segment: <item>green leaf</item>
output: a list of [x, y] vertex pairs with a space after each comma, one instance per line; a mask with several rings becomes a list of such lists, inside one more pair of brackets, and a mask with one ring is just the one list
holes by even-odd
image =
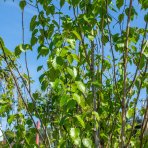
[[62, 66], [64, 62], [62, 57], [61, 56], [57, 56], [56, 58], [56, 62], [57, 64]]
[[89, 138], [83, 138], [82, 141], [83, 145], [87, 148], [92, 148], [92, 140]]
[[43, 80], [41, 84], [41, 90], [45, 91], [47, 89], [48, 85], [49, 85], [47, 80]]
[[81, 98], [78, 94], [74, 93], [73, 95], [73, 99], [76, 100], [79, 105], [81, 104]]
[[12, 55], [12, 52], [7, 48], [6, 48], [3, 40], [0, 36], [0, 49], [4, 51], [3, 52], [7, 55], [5, 56], [9, 55]]
[[119, 10], [123, 5], [124, 1], [125, 0], [116, 0], [116, 5]]
[[[58, 27], [56, 28], [59, 28], [59, 24], [54, 20], [52, 20], [53, 24], [54, 24]], [[55, 27], [51, 25], [51, 31], [52, 33], [52, 29]]]
[[75, 83], [77, 84], [77, 88], [83, 93], [85, 93], [86, 89], [84, 84], [80, 81], [76, 81]]
[[75, 7], [79, 4], [80, 0], [72, 0], [72, 5]]
[[61, 72], [57, 69], [51, 68], [49, 72], [48, 71], [48, 76], [51, 82], [54, 82], [57, 77], [58, 79], [58, 77], [60, 73]]
[[80, 146], [81, 144], [81, 139], [79, 137], [74, 139], [74, 144]]
[[34, 27], [38, 24], [36, 24], [36, 20], [37, 16], [35, 15], [34, 15], [31, 20], [30, 25], [30, 30], [32, 31], [36, 28]]
[[126, 116], [127, 116], [128, 119], [132, 117], [134, 113], [134, 109], [132, 108], [130, 108], [127, 112]]
[[73, 69], [73, 73], [75, 78], [77, 75], [77, 70], [74, 66]]
[[20, 56], [21, 53], [26, 51], [25, 50], [24, 48], [26, 47], [21, 44], [16, 47], [14, 52], [16, 56]]
[[1, 46], [2, 43], [2, 46], [5, 46], [4, 42], [1, 36], [0, 39], [0, 44], [1, 42], [0, 47], [1, 48], [2, 48]]
[[60, 7], [62, 8], [64, 6], [65, 2], [65, 0], [60, 0]]
[[105, 133], [101, 132], [100, 135], [101, 138], [105, 140], [108, 140], [108, 137]]
[[61, 107], [65, 105], [67, 103], [68, 99], [69, 99], [67, 95], [65, 95], [61, 97], [60, 101], [60, 105]]
[[148, 22], [148, 12], [144, 17], [145, 22]]
[[52, 14], [52, 16], [55, 12], [55, 6], [53, 5], [48, 6], [48, 9], [46, 11], [47, 15]]
[[76, 36], [77, 40], [78, 39], [81, 41], [82, 40], [81, 37], [78, 32], [74, 30], [74, 31], [71, 32]]
[[81, 97], [76, 93], [74, 93], [73, 96], [73, 100], [75, 100], [78, 104], [79, 105], [83, 108], [85, 107], [85, 102], [83, 98]]
[[75, 116], [83, 128], [85, 128], [85, 124], [83, 120], [80, 115], [77, 115]]
[[67, 41], [70, 45], [72, 49], [76, 49], [75, 48], [76, 41], [73, 39], [67, 39]]
[[42, 46], [42, 44], [38, 49], [38, 53], [43, 56], [47, 56], [49, 52], [49, 48], [45, 47], [47, 46]]
[[67, 67], [67, 70], [70, 75], [74, 78], [76, 78], [77, 74], [77, 72], [76, 68], [73, 68], [73, 71], [71, 68]]
[[92, 115], [94, 115], [97, 120], [97, 121], [101, 121], [100, 120], [99, 114], [95, 111], [94, 112], [93, 110]]
[[147, 0], [139, 0], [137, 1], [141, 4], [141, 8], [146, 10], [148, 8], [148, 4]]
[[14, 120], [16, 117], [15, 115], [10, 115], [10, 117], [8, 119], [8, 123], [11, 124]]
[[67, 70], [69, 74], [73, 77], [74, 77], [73, 72], [73, 70], [71, 68], [67, 67]]
[[28, 103], [28, 109], [31, 113], [34, 109], [34, 104], [32, 103]]
[[67, 59], [70, 64], [72, 64], [73, 60], [73, 58], [71, 54], [67, 56]]
[[118, 17], [119, 22], [121, 23], [122, 22], [124, 18], [124, 14], [120, 14]]
[[6, 55], [7, 56], [8, 55], [12, 55], [12, 52], [7, 48], [5, 47], [3, 48]]
[[20, 8], [23, 10], [26, 5], [26, 1], [25, 0], [21, 0], [19, 4]]
[[77, 60], [75, 61], [79, 62], [79, 58], [78, 55], [74, 54], [71, 54], [74, 60]]
[[6, 136], [7, 136], [11, 138], [14, 138], [15, 137], [15, 133], [9, 130], [8, 130], [5, 132]]
[[31, 42], [31, 46], [34, 46], [37, 42], [38, 41], [37, 37], [33, 36], [32, 35]]
[[88, 39], [91, 41], [95, 40], [94, 39], [94, 36], [92, 35], [88, 35]]
[[67, 103], [67, 112], [69, 110], [73, 110], [76, 106], [76, 101], [74, 100], [69, 100]]
[[70, 131], [70, 135], [72, 139], [75, 139], [79, 137], [80, 133], [80, 129], [78, 128], [71, 128]]
[[0, 105], [3, 105], [8, 103], [8, 102], [1, 99], [0, 100]]
[[124, 43], [118, 43], [117, 46], [119, 48], [124, 48]]
[[37, 71], [37, 72], [41, 70], [43, 68], [43, 64], [42, 66], [38, 66]]

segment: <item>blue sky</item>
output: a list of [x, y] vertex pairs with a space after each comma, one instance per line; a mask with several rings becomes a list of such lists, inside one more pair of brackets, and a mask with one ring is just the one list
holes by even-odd
[[[5, 45], [9, 48], [8, 49], [14, 50], [15, 47], [21, 43], [22, 43], [22, 35], [21, 16], [21, 11], [18, 4], [19, 0], [15, 0], [15, 2], [12, 2], [12, 0], [8, 0], [5, 2], [2, 0], [0, 0], [0, 35], [3, 39], [5, 41]], [[37, 73], [37, 66], [42, 65], [43, 61], [41, 60], [36, 60], [37, 54], [37, 48], [34, 48], [34, 50], [32, 53], [31, 51], [27, 52], [28, 62], [30, 73], [30, 74], [33, 78], [35, 80], [35, 84], [33, 86], [33, 90], [35, 90], [39, 85], [38, 79], [39, 73]], [[25, 9], [24, 19], [25, 33], [25, 43], [29, 43], [30, 41], [31, 33], [29, 30], [29, 23], [33, 15], [34, 15], [38, 12], [34, 9], [36, 8], [31, 7], [28, 5]], [[136, 11], [138, 12], [138, 16], [137, 21], [132, 22], [131, 25], [142, 27], [144, 27], [143, 18], [143, 12], [140, 11], [140, 8], [138, 4], [136, 3], [133, 4], [136, 6]], [[24, 54], [23, 54], [20, 59], [19, 62], [22, 66], [24, 70], [23, 71], [25, 72]], [[145, 97], [146, 95], [145, 91], [143, 91], [142, 90], [141, 97]], [[68, 11], [64, 10], [65, 13], [69, 13]], [[3, 127], [5, 126], [4, 124]]]
[[[12, 0], [9, 0], [5, 2], [2, 0], [0, 2], [0, 24], [0, 35], [3, 39], [7, 48], [13, 51], [14, 51], [15, 47], [20, 44], [22, 43], [22, 33], [21, 16], [22, 18], [21, 10], [17, 1], [13, 2]], [[35, 50], [33, 52], [29, 51], [27, 52], [28, 66], [30, 71], [30, 75], [34, 77], [34, 78], [36, 81], [38, 77], [37, 70], [36, 72], [37, 66], [38, 65], [40, 65], [41, 61], [37, 60], [39, 61], [36, 60], [37, 54], [37, 49], [33, 49]], [[25, 9], [24, 17], [25, 35], [25, 43], [29, 43], [30, 41], [31, 33], [29, 30], [29, 23], [33, 15], [34, 15], [37, 13], [35, 9], [31, 7], [27, 6]], [[20, 59], [19, 62], [21, 66], [22, 64], [22, 72], [25, 72], [24, 54], [22, 54]], [[38, 81], [37, 80], [36, 82], [36, 87], [38, 83]], [[35, 89], [33, 86], [33, 90]]]
[[[21, 11], [17, 2], [12, 2], [12, 0], [7, 0], [9, 1], [5, 2], [2, 0], [0, 0], [0, 35], [3, 39], [7, 48], [12, 50], [13, 51], [18, 44], [22, 43], [22, 34], [21, 17]], [[29, 51], [28, 53], [27, 51], [28, 63], [30, 71], [30, 75], [33, 76], [35, 80], [38, 80], [38, 77], [39, 75], [36, 70], [38, 64], [39, 66], [41, 62], [36, 60], [37, 52], [34, 51], [34, 52]], [[24, 20], [25, 32], [25, 43], [28, 43], [30, 40], [31, 34], [29, 30], [29, 23], [32, 16], [36, 14], [36, 11], [28, 6], [25, 10]], [[20, 59], [19, 62], [22, 66], [22, 72], [25, 72], [24, 55], [25, 54], [23, 54]], [[6, 119], [3, 119], [2, 126], [3, 130], [5, 128], [6, 124]], [[38, 81], [34, 82], [37, 84], [33, 85], [33, 89], [34, 91], [36, 87], [37, 89], [38, 83], [39, 85]]]

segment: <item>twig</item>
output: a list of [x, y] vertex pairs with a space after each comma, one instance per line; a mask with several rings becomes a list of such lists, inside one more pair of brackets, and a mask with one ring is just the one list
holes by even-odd
[[[136, 72], [135, 72], [134, 78], [133, 78], [132, 82], [129, 87], [127, 88], [127, 93], [130, 92], [130, 91], [134, 83], [135, 83], [137, 77], [138, 71], [139, 70], [139, 67], [141, 62], [141, 57], [142, 57], [142, 54], [146, 47], [146, 46], [148, 46], [147, 43], [148, 43], [148, 41], [146, 42], [145, 46], [144, 46], [144, 40], [146, 36], [147, 25], [148, 25], [148, 22], [147, 21], [145, 26], [145, 32], [144, 32], [144, 36], [143, 35], [142, 44], [141, 45], [140, 57], [139, 57], [138, 65], [137, 65]], [[144, 47], [143, 46], [144, 46]]]
[[[127, 148], [130, 143], [131, 138], [132, 138], [134, 127], [136, 115], [136, 108], [140, 94], [142, 85], [144, 81], [143, 80], [143, 79], [141, 81], [141, 82], [139, 87], [137, 96], [136, 101], [134, 107], [134, 115], [132, 124], [131, 128], [131, 132], [126, 146]], [[144, 73], [142, 74], [142, 78], [143, 78], [145, 75], [148, 67], [148, 61], [147, 59], [147, 64], [146, 64]], [[144, 121], [144, 120], [143, 119], [143, 121]], [[142, 125], [143, 125], [143, 124], [142, 123]]]
[[12, 71], [11, 67], [10, 67], [8, 62], [7, 57], [4, 50], [3, 44], [0, 42], [0, 43], [4, 57], [4, 61], [5, 61], [12, 76], [15, 84], [18, 92], [25, 106], [32, 121], [37, 131], [41, 137], [43, 141], [44, 141], [44, 140], [39, 130], [37, 129], [36, 124], [30, 112], [29, 111], [28, 106], [23, 98], [22, 93], [21, 95], [20, 89], [17, 82], [16, 77], [15, 77], [13, 72]]
[[[147, 95], [147, 100], [146, 109], [144, 117], [141, 128], [140, 141], [140, 148], [142, 148], [143, 142], [143, 136], [148, 123], [148, 97]], [[147, 61], [147, 68], [148, 66], [148, 59]]]
[[123, 92], [122, 107], [122, 121], [121, 136], [121, 148], [123, 148], [125, 144], [125, 132], [126, 116], [126, 108], [125, 104], [126, 100], [126, 93], [127, 81], [126, 83], [127, 79], [127, 64], [128, 60], [127, 62], [128, 56], [128, 46], [129, 42], [128, 40], [129, 34], [130, 22], [131, 14], [132, 4], [132, 0], [130, 0], [129, 7], [128, 17], [127, 20], [126, 35], [125, 50], [124, 54], [123, 55], [124, 71], [124, 77], [123, 88]]
[[[30, 75], [28, 67], [27, 56], [26, 50], [25, 52], [25, 64], [27, 72], [28, 78], [28, 87], [30, 88], [28, 88], [31, 94], [31, 88]], [[23, 49], [24, 47], [24, 41], [25, 43], [24, 39], [24, 35], [25, 37], [24, 32], [24, 8], [22, 11], [22, 35]]]

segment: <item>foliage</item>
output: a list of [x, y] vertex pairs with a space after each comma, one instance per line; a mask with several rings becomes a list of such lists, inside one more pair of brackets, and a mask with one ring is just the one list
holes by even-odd
[[[145, 125], [148, 108], [142, 108], [137, 106], [142, 98], [140, 94], [145, 91], [148, 94], [147, 76], [148, 58], [147, 24], [148, 22], [146, 10], [147, 6], [146, 0], [133, 1], [115, 0], [117, 1], [105, 0], [62, 0], [58, 1], [46, 0], [38, 0], [34, 1], [21, 0], [19, 5], [23, 13], [25, 12], [25, 8], [29, 5], [35, 8], [38, 14], [33, 16], [30, 22], [30, 30], [32, 34], [30, 43], [24, 44], [24, 42], [16, 47], [14, 51], [7, 49], [1, 37], [0, 40], [0, 76], [4, 89], [0, 95], [0, 116], [7, 117], [8, 128], [4, 132], [7, 140], [6, 142], [8, 147], [10, 143], [15, 143], [15, 147], [37, 147], [35, 140], [36, 133], [39, 133], [41, 141], [39, 147], [85, 147], [89, 148], [94, 147], [127, 147], [131, 144], [131, 147], [146, 147], [147, 143], [146, 136], [144, 136], [146, 129]], [[32, 92], [30, 88], [33, 84], [32, 78], [30, 77], [29, 72], [25, 74], [20, 73], [20, 69], [17, 61], [21, 54], [26, 54], [28, 50], [35, 50], [37, 47], [38, 54], [37, 59], [47, 59], [46, 65], [41, 65], [37, 67], [37, 72], [41, 73], [39, 78], [40, 84], [40, 91]], [[135, 23], [143, 14], [143, 21], [144, 27], [141, 27]], [[142, 120], [141, 128], [136, 130], [135, 127], [139, 124], [136, 115], [138, 115]], [[39, 131], [34, 123], [39, 119], [41, 123], [41, 128]], [[17, 113], [13, 112], [15, 104], [17, 108]], [[136, 2], [141, 10], [138, 13]]]

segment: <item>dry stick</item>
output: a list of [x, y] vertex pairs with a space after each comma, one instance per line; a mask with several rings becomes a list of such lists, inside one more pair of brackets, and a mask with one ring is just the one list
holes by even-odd
[[0, 43], [4, 57], [4, 59], [7, 65], [12, 76], [16, 86], [18, 92], [26, 108], [33, 123], [37, 131], [41, 137], [43, 141], [44, 141], [44, 140], [39, 130], [37, 129], [36, 124], [30, 112], [29, 111], [28, 106], [23, 98], [22, 93], [21, 95], [20, 89], [18, 85], [17, 81], [11, 69], [7, 60], [7, 59], [4, 49], [3, 45], [0, 41]]
[[[136, 108], [139, 98], [141, 90], [142, 84], [143, 84], [143, 80], [142, 79], [139, 87], [137, 96], [136, 101], [134, 107], [134, 115], [132, 125], [131, 129], [132, 127], [128, 141], [126, 145], [126, 147], [128, 147], [130, 143], [130, 141], [132, 137], [134, 129], [135, 122], [136, 116]], [[147, 62], [143, 75], [141, 76], [144, 77], [146, 73], [147, 67], [148, 69], [148, 59]]]
[[[25, 50], [25, 64], [27, 72], [28, 78], [28, 88], [31, 94], [31, 88], [30, 75], [28, 67], [27, 56], [27, 54]], [[24, 8], [22, 11], [22, 35], [23, 49], [24, 47], [24, 42], [25, 44], [24, 37], [25, 37], [24, 32]]]
[[126, 101], [126, 91], [127, 83], [126, 85], [127, 81], [126, 83], [127, 79], [127, 64], [128, 60], [127, 62], [128, 54], [128, 45], [129, 43], [128, 38], [129, 34], [130, 22], [131, 14], [132, 4], [132, 0], [130, 0], [129, 8], [128, 17], [126, 31], [126, 40], [125, 47], [125, 51], [123, 55], [124, 71], [124, 79], [123, 88], [123, 92], [122, 107], [122, 122], [121, 137], [121, 148], [123, 148], [125, 144], [125, 133], [126, 117], [126, 105], [125, 107]]

